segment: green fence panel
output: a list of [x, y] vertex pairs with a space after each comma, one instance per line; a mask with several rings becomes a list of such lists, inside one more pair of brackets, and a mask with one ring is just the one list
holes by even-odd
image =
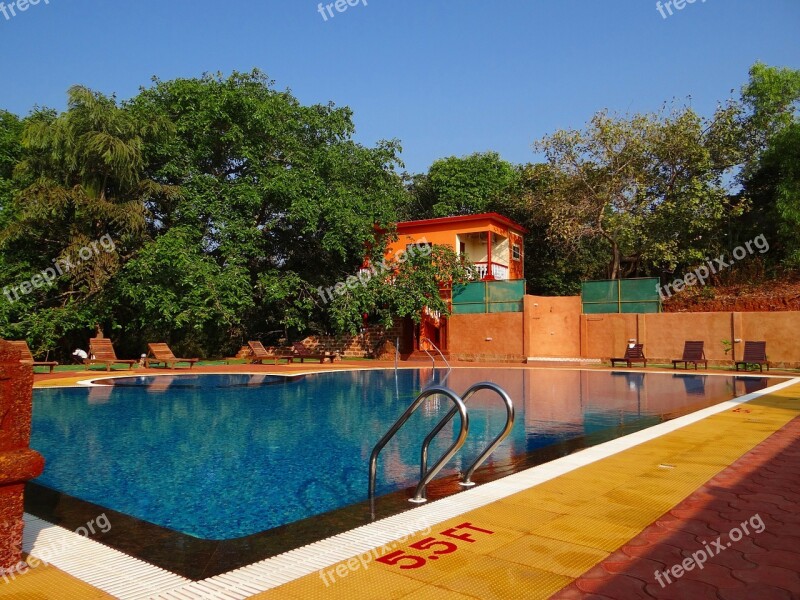
[[583, 314], [624, 313], [657, 313], [661, 311], [661, 301], [659, 293], [660, 280], [656, 278], [637, 278], [633, 279], [611, 280], [584, 282], [582, 287]]
[[625, 279], [621, 280], [622, 296], [623, 300], [629, 302], [633, 301], [652, 302], [659, 300], [658, 288], [660, 284], [660, 280], [656, 278], [645, 278], [643, 279]]
[[617, 313], [619, 308], [619, 304], [615, 302], [616, 303], [605, 303], [583, 304], [583, 314], [600, 314]]
[[488, 304], [488, 313], [494, 313], [521, 312], [523, 311], [523, 303], [520, 301], [516, 302], [494, 302]]
[[452, 314], [482, 314], [487, 312], [487, 305], [483, 303], [478, 304], [474, 303], [468, 304], [453, 304], [452, 309]]
[[656, 313], [660, 312], [660, 305], [656, 302], [623, 302], [621, 306], [621, 313]]
[[608, 281], [590, 281], [582, 283], [582, 299], [584, 303], [607, 302], [612, 302], [616, 303], [619, 299], [619, 282], [616, 280], [610, 280]]
[[486, 303], [486, 284], [483, 282], [476, 282], [463, 285], [457, 285], [453, 287], [453, 291], [452, 298], [453, 304], [482, 303]]
[[522, 279], [512, 281], [499, 281], [477, 282], [454, 286], [452, 297], [453, 306], [452, 310], [453, 314], [466, 314], [512, 312], [521, 312], [523, 308], [523, 300], [526, 282]]
[[519, 302], [525, 295], [525, 280], [515, 280], [513, 281], [503, 281], [487, 282], [487, 300], [489, 303], [502, 302]]

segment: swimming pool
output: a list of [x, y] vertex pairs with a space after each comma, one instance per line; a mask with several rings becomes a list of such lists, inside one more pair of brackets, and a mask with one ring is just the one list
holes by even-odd
[[[367, 464], [371, 449], [413, 399], [432, 379], [431, 369], [328, 372], [293, 378], [259, 375], [194, 375], [137, 377], [109, 380], [113, 385], [35, 390], [32, 446], [44, 455], [48, 463], [37, 484], [156, 525], [204, 540], [234, 540], [367, 500]], [[460, 394], [477, 381], [493, 381], [507, 390], [515, 402], [517, 417], [511, 434], [475, 476], [477, 482], [504, 472], [529, 456], [556, 457], [767, 386], [767, 378], [572, 370], [480, 369], [453, 369], [446, 384]], [[378, 471], [377, 494], [390, 494], [417, 484], [420, 442], [451, 406], [448, 401], [433, 399], [420, 409], [382, 453]], [[455, 475], [469, 464], [505, 425], [505, 412], [495, 396], [481, 391], [469, 404], [470, 432], [466, 444], [439, 476]], [[436, 440], [431, 455], [435, 460], [453, 440], [453, 426], [448, 426]]]

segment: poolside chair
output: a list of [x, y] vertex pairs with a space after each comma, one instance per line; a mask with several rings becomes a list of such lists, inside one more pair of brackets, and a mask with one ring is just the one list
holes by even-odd
[[643, 352], [643, 344], [636, 344], [627, 347], [623, 358], [611, 358], [611, 366], [614, 367], [617, 362], [625, 362], [630, 369], [633, 363], [642, 363], [645, 368], [647, 367], [647, 360]]
[[688, 364], [693, 363], [695, 367], [695, 370], [698, 370], [698, 364], [700, 363], [704, 364], [704, 368], [708, 370], [708, 362], [705, 357], [704, 352], [704, 341], [686, 341], [684, 347], [682, 358], [672, 360], [673, 368], [677, 369], [678, 363], [684, 363], [686, 369], [688, 369]]
[[247, 343], [250, 350], [249, 359], [251, 363], [257, 363], [264, 364], [264, 360], [274, 360], [276, 365], [282, 359], [287, 360], [287, 363], [292, 363], [295, 357], [294, 354], [288, 353], [276, 353], [268, 351], [260, 341], [251, 341]]
[[766, 365], [768, 372], [770, 367], [766, 353], [766, 341], [745, 341], [745, 346], [742, 360], [735, 362], [736, 371], [739, 371], [739, 365], [743, 365], [743, 369], [747, 370], [749, 364], [759, 365], [760, 372], [763, 372], [763, 366]]
[[322, 365], [326, 359], [333, 363], [336, 355], [332, 352], [316, 353], [311, 351], [301, 342], [295, 342], [292, 347], [294, 358], [303, 363], [305, 359], [314, 360], [318, 360]]
[[49, 368], [49, 373], [53, 372], [55, 366], [59, 366], [59, 363], [54, 361], [35, 361], [33, 356], [26, 341], [22, 340], [18, 341], [8, 341], [6, 342], [19, 351], [21, 355], [21, 362], [31, 364], [35, 367], [38, 366], [45, 366]]
[[189, 362], [189, 368], [193, 367], [195, 363], [199, 361], [199, 358], [176, 358], [166, 343], [152, 343], [148, 345], [148, 353], [144, 361], [146, 367], [150, 367], [152, 363], [163, 363], [165, 368], [172, 368], [176, 363], [185, 362]]
[[138, 360], [118, 359], [115, 353], [111, 340], [107, 338], [91, 338], [89, 342], [91, 358], [84, 359], [83, 362], [87, 365], [102, 364], [106, 366], [106, 371], [110, 371], [113, 364], [122, 364], [127, 365], [131, 370]]

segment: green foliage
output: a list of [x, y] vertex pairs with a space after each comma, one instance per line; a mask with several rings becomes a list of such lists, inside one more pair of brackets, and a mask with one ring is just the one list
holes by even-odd
[[525, 189], [520, 200], [547, 223], [547, 240], [576, 251], [586, 243], [604, 242], [608, 258], [607, 277], [612, 278], [635, 275], [661, 268], [671, 270], [699, 259], [721, 242], [715, 236], [727, 218], [741, 212], [741, 207], [730, 201], [725, 180], [735, 166], [738, 138], [735, 122], [736, 107], [721, 107], [710, 122], [702, 119], [686, 106], [667, 114], [652, 114], [618, 118], [603, 112], [596, 114], [584, 130], [559, 131], [538, 141], [536, 147], [545, 154], [548, 163], [538, 168], [536, 184]]
[[23, 123], [18, 117], [6, 111], [0, 110], [0, 227], [4, 226], [10, 217], [11, 211], [11, 202], [17, 186], [13, 179], [13, 172], [22, 155], [22, 143]]
[[[379, 266], [396, 221], [497, 211], [526, 226], [525, 271], [532, 294], [576, 294], [584, 279], [665, 274], [683, 270], [764, 233], [771, 246], [764, 263], [770, 268], [800, 268], [800, 122], [800, 71], [755, 64], [740, 100], [723, 103], [706, 119], [684, 105], [653, 114], [619, 117], [600, 110], [582, 130], [556, 131], [536, 143], [546, 160], [541, 164], [514, 166], [492, 151], [437, 160], [425, 174], [399, 176], [401, 147], [394, 139], [368, 147], [355, 143], [352, 110], [330, 104], [305, 106], [258, 71], [155, 82], [126, 103], [79, 86], [69, 89], [66, 112], [37, 108], [24, 119], [0, 110], [0, 286], [19, 286], [61, 259], [71, 259], [76, 267], [15, 298], [0, 296], [0, 337], [27, 338], [37, 356], [54, 351], [60, 360], [102, 326], [125, 356], [139, 355], [147, 341], [168, 340], [178, 351], [217, 356], [233, 351], [247, 339], [271, 340], [312, 332], [357, 332], [364, 320], [389, 325], [400, 316], [418, 320], [424, 309], [448, 314], [438, 282], [464, 282], [475, 274], [450, 248], [435, 247], [430, 255], [417, 253], [390, 269], [380, 269], [363, 285], [350, 285], [329, 301], [323, 290], [358, 273], [365, 257]], [[75, 260], [81, 250], [105, 236], [114, 244], [84, 261]]]
[[503, 197], [518, 178], [518, 172], [512, 164], [501, 159], [499, 154], [492, 152], [474, 154], [464, 157], [450, 157], [434, 161], [427, 174], [413, 178], [409, 187], [413, 198], [412, 205], [416, 213], [412, 218], [442, 217], [488, 212], [493, 204]]
[[800, 118], [797, 113], [800, 100], [800, 70], [770, 67], [757, 62], [750, 71], [750, 80], [743, 90], [743, 99], [750, 112], [745, 121], [749, 134], [750, 155], [743, 169], [743, 195], [753, 207], [748, 221], [739, 225], [739, 239], [748, 239], [761, 234], [773, 241], [770, 254], [773, 264], [795, 269], [800, 268]]
[[434, 246], [407, 253], [389, 264], [386, 270], [376, 265], [370, 276], [363, 275], [361, 280], [351, 279], [351, 285], [339, 288], [330, 306], [331, 317], [337, 331], [357, 334], [365, 314], [373, 321], [389, 327], [396, 317], [409, 317], [416, 322], [420, 322], [423, 309], [450, 315], [447, 303], [441, 296], [441, 286], [468, 282], [477, 276], [474, 267], [457, 255], [451, 247]]

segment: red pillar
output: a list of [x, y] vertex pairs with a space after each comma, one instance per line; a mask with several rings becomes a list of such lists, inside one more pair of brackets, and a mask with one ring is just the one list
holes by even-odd
[[0, 342], [0, 569], [11, 569], [21, 561], [21, 554], [23, 523], [23, 494], [25, 482], [40, 475], [44, 466], [44, 458], [29, 448], [31, 427], [33, 373], [31, 364], [21, 364], [19, 352], [4, 342]]
[[492, 232], [488, 230], [487, 235], [487, 273], [484, 280], [491, 281], [495, 279], [492, 272]]

